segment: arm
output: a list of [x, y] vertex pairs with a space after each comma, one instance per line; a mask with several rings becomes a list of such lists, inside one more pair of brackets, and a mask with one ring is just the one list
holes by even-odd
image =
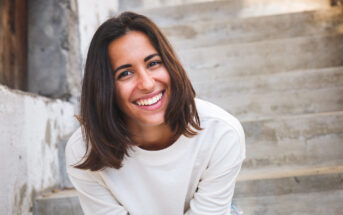
[[[82, 209], [85, 215], [125, 215], [129, 214], [124, 207], [119, 204], [119, 203], [112, 194], [106, 187], [99, 176], [98, 173], [87, 170], [83, 170], [75, 168], [70, 165], [76, 164], [82, 157], [81, 153], [74, 152], [73, 141], [81, 141], [73, 135], [70, 139], [67, 145], [66, 150], [66, 154], [67, 172], [70, 179], [75, 188], [78, 192], [79, 197]], [[79, 147], [75, 147], [76, 149]]]
[[185, 215], [208, 215], [213, 214], [217, 215], [222, 214], [224, 215], [229, 214], [231, 203], [237, 177], [241, 168], [242, 163], [245, 157], [245, 145], [244, 134], [240, 135], [234, 130], [229, 130], [221, 137], [210, 159], [208, 166], [201, 176], [201, 178], [196, 191], [190, 202], [190, 207], [188, 211], [186, 211]]

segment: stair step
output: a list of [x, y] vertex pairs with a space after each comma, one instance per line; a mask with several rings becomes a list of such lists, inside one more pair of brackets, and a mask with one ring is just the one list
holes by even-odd
[[197, 95], [211, 98], [216, 97], [224, 97], [229, 95], [248, 94], [259, 93], [257, 94], [281, 91], [294, 92], [298, 90], [310, 89], [331, 88], [343, 86], [343, 67], [337, 67], [333, 68], [318, 69], [306, 70], [300, 70], [280, 73], [238, 77], [225, 77], [227, 76], [216, 77], [216, 81], [209, 78], [204, 78], [197, 80], [191, 79]]
[[34, 206], [34, 215], [83, 215], [83, 212], [81, 208], [78, 196], [76, 190], [72, 189], [68, 189], [66, 190], [61, 190], [57, 192], [52, 192], [41, 195], [40, 196], [36, 198]]
[[[264, 195], [279, 195], [287, 193], [311, 192], [315, 191], [339, 189], [343, 189], [343, 183], [342, 178], [343, 174], [343, 166], [335, 166], [331, 167], [311, 168], [303, 169], [287, 170], [280, 171], [280, 169], [276, 170], [272, 170], [243, 172], [239, 175], [235, 191], [235, 199], [247, 196]], [[36, 199], [35, 210], [35, 214], [53, 214], [57, 215], [62, 214], [69, 214], [74, 215], [79, 214], [83, 214], [79, 204], [77, 193], [74, 189], [69, 190], [61, 190], [57, 192], [46, 193]]]
[[241, 120], [256, 120], [276, 117], [282, 115], [296, 115], [308, 113], [315, 113], [339, 111], [343, 109], [343, 101], [342, 97], [343, 93], [343, 87], [336, 87], [334, 88], [330, 88], [307, 90], [298, 90], [295, 92], [273, 92], [262, 94], [246, 94], [231, 95], [230, 92], [223, 92], [221, 97], [211, 97], [202, 95], [198, 95], [199, 98], [210, 101], [236, 116]]
[[296, 38], [275, 40], [242, 44], [226, 45], [201, 48], [196, 48], [188, 50], [179, 50], [180, 58], [189, 74], [196, 73], [202, 69], [201, 73], [215, 73], [219, 66], [222, 72], [224, 70], [232, 75], [249, 75], [263, 73], [268, 74], [283, 71], [302, 69], [320, 68], [341, 66], [343, 63], [343, 34], [329, 36], [316, 36]]
[[334, 7], [329, 9], [316, 11], [310, 11], [295, 13], [270, 16], [259, 17], [240, 19], [227, 19], [213, 22], [197, 22], [185, 23], [164, 27], [162, 30], [175, 47], [180, 50], [189, 48], [219, 45], [222, 44], [252, 42], [266, 40], [272, 40], [286, 38], [310, 36], [311, 35], [322, 35], [343, 33], [343, 8], [339, 7]]
[[272, 179], [277, 179], [297, 177], [301, 177], [317, 175], [339, 174], [343, 173], [343, 160], [338, 160], [339, 165], [315, 166], [289, 166], [275, 167], [259, 169], [243, 169], [239, 175], [237, 181], [242, 182], [261, 180]]
[[296, 115], [279, 117], [275, 117], [270, 119], [253, 121], [241, 121], [246, 135], [246, 159], [243, 166], [244, 170], [258, 170], [262, 168], [278, 168], [284, 166], [309, 166], [313, 165], [318, 166], [323, 164], [334, 165], [342, 165], [343, 143], [343, 111], [314, 114]]
[[244, 214], [249, 215], [294, 215], [343, 215], [343, 188], [338, 190], [332, 190], [316, 192], [310, 192], [281, 195], [276, 196], [276, 195], [257, 196], [249, 197], [235, 198], [236, 204], [243, 210]]
[[[273, 196], [275, 198], [285, 198], [285, 194], [292, 195], [303, 195], [304, 193], [324, 191], [326, 192], [343, 189], [343, 166], [331, 166], [327, 167], [299, 169], [291, 169], [287, 170], [286, 168], [276, 170], [254, 171], [242, 171], [239, 176], [236, 184], [234, 201], [240, 206], [246, 214], [250, 214], [247, 209], [251, 207], [252, 204], [251, 199], [262, 199], [269, 196]], [[58, 192], [44, 194], [37, 198], [35, 204], [35, 215], [43, 215], [47, 214], [62, 215], [68, 214], [73, 215], [83, 215], [78, 198], [76, 190], [70, 189], [72, 190], [62, 190]]]
[[240, 120], [254, 120], [284, 115], [325, 112], [342, 110], [343, 106], [342, 95], [343, 87], [343, 67], [331, 68], [303, 71], [297, 71], [267, 75], [262, 75], [238, 77], [232, 77], [231, 79], [210, 81], [193, 82], [194, 87], [198, 97], [211, 101], [237, 116]]
[[247, 170], [243, 168], [238, 178], [235, 190], [235, 197], [273, 195], [280, 195], [292, 193], [311, 192], [315, 192], [319, 191], [343, 189], [343, 159], [341, 162], [341, 166], [321, 166], [317, 167], [309, 166], [300, 167], [302, 166], [290, 167], [284, 166], [271, 169], [265, 168], [257, 170]]
[[171, 6], [155, 8], [142, 10], [143, 9], [135, 10], [138, 12], [146, 15], [156, 22], [160, 26], [164, 26], [176, 23], [182, 23], [196, 21], [221, 20], [226, 19], [272, 15], [286, 13], [298, 12], [302, 11], [323, 9], [331, 7], [329, 0], [299, 0], [295, 1], [279, 0], [278, 1], [272, 0], [232, 0], [228, 1], [213, 1], [189, 4], [184, 4], [175, 6]]

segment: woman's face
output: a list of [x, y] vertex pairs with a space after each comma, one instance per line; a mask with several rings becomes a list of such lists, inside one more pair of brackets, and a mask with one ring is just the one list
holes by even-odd
[[136, 31], [131, 31], [110, 43], [108, 49], [109, 56], [114, 73], [115, 88], [118, 106], [125, 115], [125, 118], [129, 126], [156, 126], [164, 123], [164, 117], [170, 97], [170, 76], [159, 55], [157, 50], [153, 47], [148, 37], [143, 33]]

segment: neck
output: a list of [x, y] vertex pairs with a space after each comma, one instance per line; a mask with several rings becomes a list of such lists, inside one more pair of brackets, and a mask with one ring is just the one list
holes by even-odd
[[174, 143], [177, 138], [173, 138], [174, 136], [173, 132], [171, 130], [168, 125], [164, 124], [156, 126], [129, 126], [131, 131], [133, 135], [133, 141], [141, 148], [148, 150], [160, 150], [165, 148], [169, 146]]

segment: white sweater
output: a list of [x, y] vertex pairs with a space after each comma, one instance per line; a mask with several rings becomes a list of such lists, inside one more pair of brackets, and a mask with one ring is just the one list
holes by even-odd
[[78, 192], [81, 205], [85, 215], [121, 215], [125, 214], [136, 215], [198, 215], [202, 214], [211, 215], [230, 214], [229, 210], [234, 190], [236, 179], [245, 156], [245, 138], [242, 126], [237, 119], [220, 108], [210, 103], [196, 99], [196, 103], [202, 128], [198, 135], [190, 138], [182, 136], [172, 145], [167, 148], [156, 151], [150, 151], [135, 147], [130, 152], [130, 156], [124, 158], [123, 167], [118, 170], [113, 168], [106, 168], [100, 171], [82, 170], [69, 166], [78, 162], [85, 153], [85, 147], [80, 127], [67, 142], [66, 151], [67, 171], [71, 181]]

